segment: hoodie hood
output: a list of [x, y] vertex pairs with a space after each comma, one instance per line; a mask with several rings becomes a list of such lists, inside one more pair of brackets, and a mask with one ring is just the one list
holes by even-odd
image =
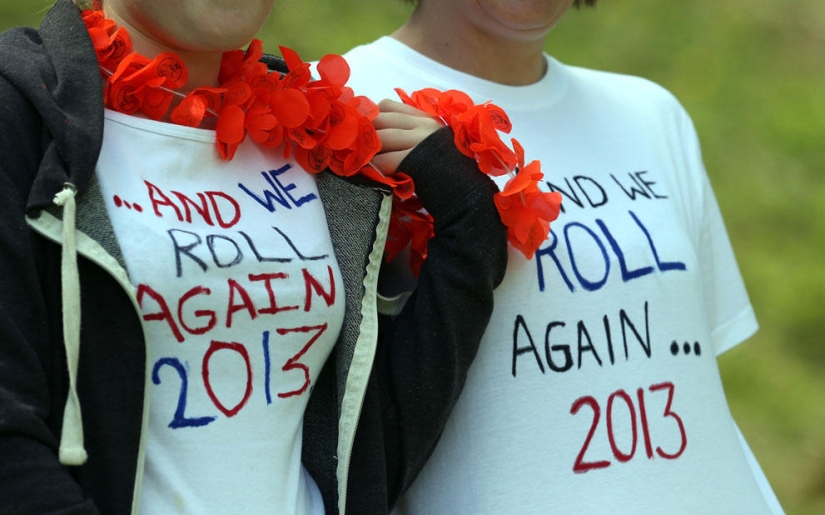
[[69, 0], [58, 0], [41, 24], [39, 31], [27, 28], [17, 28], [5, 32], [0, 39], [0, 75], [25, 96], [44, 124], [42, 161], [33, 183], [26, 207], [30, 214], [54, 205], [55, 195], [64, 189], [65, 183], [72, 183], [80, 193], [86, 190], [94, 174], [94, 169], [102, 142], [103, 128], [103, 93], [94, 50], [78, 8]]

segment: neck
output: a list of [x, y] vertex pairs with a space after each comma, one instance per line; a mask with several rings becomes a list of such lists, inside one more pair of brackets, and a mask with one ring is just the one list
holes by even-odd
[[133, 50], [147, 58], [152, 59], [163, 52], [174, 52], [183, 62], [186, 66], [189, 76], [187, 83], [178, 92], [187, 93], [199, 87], [217, 87], [219, 73], [223, 52], [188, 51], [180, 49], [171, 44], [160, 42], [149, 37], [138, 29], [118, 18], [116, 13], [105, 12], [107, 16], [119, 25], [127, 29], [132, 43]]
[[540, 80], [546, 72], [546, 62], [543, 55], [544, 37], [520, 40], [512, 40], [493, 37], [468, 24], [455, 23], [453, 18], [441, 15], [436, 16], [419, 9], [391, 36], [426, 56], [448, 67], [483, 79], [505, 85], [518, 86], [531, 84]]

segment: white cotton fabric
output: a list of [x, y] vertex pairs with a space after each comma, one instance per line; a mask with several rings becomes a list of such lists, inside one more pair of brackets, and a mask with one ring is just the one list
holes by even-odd
[[314, 177], [276, 150], [265, 150], [247, 140], [231, 162], [218, 158], [214, 132], [162, 123], [107, 111], [104, 141], [97, 172], [107, 209], [143, 313], [147, 347], [147, 393], [149, 404], [145, 473], [140, 482], [140, 514], [323, 514], [323, 503], [317, 487], [301, 463], [302, 419], [312, 385], [335, 342], [343, 320], [343, 287]]
[[[503, 86], [452, 70], [417, 53], [392, 38], [386, 37], [345, 54], [352, 69], [351, 87], [374, 100], [397, 98], [392, 88], [401, 87], [408, 93], [426, 87], [462, 90], [479, 102], [491, 101], [506, 110], [513, 124], [512, 134], [525, 148], [527, 162], [539, 158], [545, 177], [539, 187], [564, 193], [563, 212], [552, 226], [550, 238], [529, 261], [511, 247], [506, 278], [496, 292], [495, 309], [465, 387], [434, 454], [396, 511], [400, 514], [591, 514], [636, 515], [640, 513], [746, 515], [771, 514], [766, 498], [774, 495], [742, 447], [726, 401], [715, 357], [749, 337], [758, 327], [701, 159], [698, 141], [689, 116], [668, 92], [647, 80], [567, 66], [548, 56], [548, 73], [539, 83], [522, 87]], [[507, 177], [496, 180], [502, 188]]]

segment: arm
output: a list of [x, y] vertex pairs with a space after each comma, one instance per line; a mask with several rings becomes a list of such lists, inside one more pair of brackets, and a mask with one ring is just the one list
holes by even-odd
[[375, 161], [386, 168], [399, 159], [398, 169], [410, 175], [415, 182], [417, 194], [435, 221], [435, 236], [429, 242], [427, 259], [420, 272], [417, 287], [398, 316], [386, 322], [376, 358], [384, 430], [390, 505], [411, 484], [435, 446], [450, 412], [460, 393], [493, 308], [493, 290], [502, 281], [507, 260], [506, 232], [492, 201], [497, 189], [490, 179], [479, 171], [475, 162], [456, 150], [450, 128], [439, 128], [411, 151], [405, 149], [419, 140], [410, 133], [394, 134], [388, 139], [385, 128], [377, 124], [385, 151]]

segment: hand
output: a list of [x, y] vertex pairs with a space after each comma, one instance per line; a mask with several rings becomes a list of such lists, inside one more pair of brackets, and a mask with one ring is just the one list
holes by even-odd
[[378, 104], [381, 113], [372, 121], [382, 144], [382, 150], [373, 158], [372, 163], [383, 173], [387, 175], [395, 173], [400, 163], [411, 151], [417, 145], [431, 134], [443, 126], [442, 122], [417, 109], [399, 102], [385, 99]]

